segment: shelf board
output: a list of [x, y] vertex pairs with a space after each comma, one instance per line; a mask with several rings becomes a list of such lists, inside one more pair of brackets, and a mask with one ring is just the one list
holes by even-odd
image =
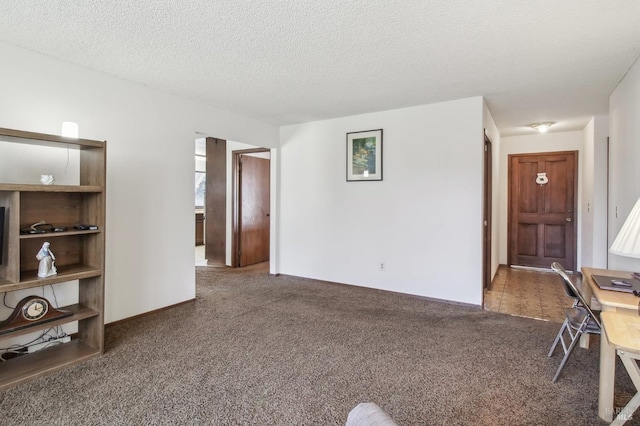
[[26, 328], [14, 331], [1, 335], [0, 334], [0, 339], [8, 337], [14, 337], [42, 330], [46, 330], [53, 327], [72, 322], [78, 321], [97, 316], [100, 314], [99, 312], [79, 304], [75, 304], [58, 308], [61, 310], [71, 311], [72, 315], [55, 320], [33, 325]]
[[36, 234], [20, 234], [20, 239], [32, 239], [43, 238], [47, 239], [66, 236], [93, 234], [99, 233], [102, 231], [99, 229], [97, 230], [74, 230], [59, 232], [51, 232]]
[[35, 192], [58, 192], [81, 193], [100, 193], [104, 190], [103, 186], [95, 185], [56, 185], [28, 184], [0, 183], [0, 191], [12, 191]]
[[4, 128], [0, 128], [0, 141], [15, 142], [26, 144], [30, 143], [40, 145], [50, 144], [56, 146], [64, 145], [65, 146], [70, 145], [69, 146], [80, 149], [95, 148], [104, 148], [104, 141], [93, 140], [89, 139], [73, 138], [55, 135], [11, 129]]
[[74, 341], [41, 350], [32, 354], [23, 355], [4, 362], [0, 362], [0, 390], [4, 390], [17, 385], [23, 382], [37, 378], [49, 373], [83, 362], [87, 360], [101, 355], [100, 350], [89, 346], [75, 339]]
[[21, 282], [13, 282], [6, 280], [0, 282], [0, 292], [5, 292], [53, 284], [75, 280], [99, 276], [103, 273], [102, 269], [86, 265], [64, 265], [58, 267], [58, 274], [47, 278], [41, 278], [37, 277], [37, 270], [21, 272]]

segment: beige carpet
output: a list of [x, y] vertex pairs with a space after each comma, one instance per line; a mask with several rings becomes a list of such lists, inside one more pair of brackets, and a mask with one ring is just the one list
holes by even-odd
[[[105, 356], [0, 393], [0, 425], [343, 425], [350, 409], [360, 402], [375, 401], [401, 425], [602, 425], [597, 416], [598, 357], [597, 344], [589, 350], [577, 350], [557, 384], [550, 383], [560, 356], [548, 360], [546, 353], [560, 325], [367, 289], [283, 276], [270, 277], [262, 266], [242, 271], [198, 267], [197, 272], [197, 301], [107, 328]], [[633, 388], [622, 367], [618, 369], [618, 404], [623, 404], [631, 395]], [[627, 424], [640, 424], [637, 418]]]

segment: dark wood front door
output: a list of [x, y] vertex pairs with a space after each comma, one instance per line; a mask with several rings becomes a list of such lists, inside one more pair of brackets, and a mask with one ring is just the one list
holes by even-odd
[[270, 242], [270, 160], [248, 155], [239, 155], [238, 188], [238, 207], [237, 266], [246, 266], [269, 260]]
[[509, 265], [549, 268], [552, 262], [556, 261], [562, 263], [567, 269], [576, 270], [576, 199], [577, 177], [577, 151], [568, 152], [516, 155], [509, 155]]

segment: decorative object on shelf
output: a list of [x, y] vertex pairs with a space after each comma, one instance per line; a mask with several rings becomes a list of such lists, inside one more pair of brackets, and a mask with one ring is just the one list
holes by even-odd
[[83, 224], [77, 224], [79, 225], [74, 225], [74, 229], [79, 230], [98, 230], [98, 226], [97, 225]]
[[55, 180], [54, 176], [52, 175], [47, 175], [43, 174], [40, 178], [40, 182], [45, 185], [50, 185], [54, 184]]
[[27, 227], [19, 229], [21, 234], [42, 234], [50, 232], [62, 232], [67, 229], [64, 227], [57, 227], [43, 220]]
[[382, 128], [376, 130], [353, 132], [347, 133], [347, 181], [382, 181], [382, 154], [383, 132]]
[[57, 269], [55, 265], [55, 256], [50, 249], [50, 242], [44, 242], [41, 249], [36, 256], [37, 260], [39, 260], [38, 277], [43, 278], [49, 277], [57, 274]]
[[12, 332], [35, 325], [66, 317], [71, 316], [72, 312], [58, 309], [52, 306], [48, 300], [43, 297], [31, 295], [24, 298], [19, 302], [9, 317], [4, 321], [0, 323], [0, 335]]
[[537, 173], [536, 183], [541, 186], [547, 184], [548, 182], [548, 178], [546, 175], [546, 173]]

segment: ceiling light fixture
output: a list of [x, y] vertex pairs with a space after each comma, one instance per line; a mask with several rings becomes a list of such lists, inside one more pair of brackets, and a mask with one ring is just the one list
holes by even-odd
[[540, 123], [534, 123], [529, 126], [533, 129], [537, 130], [541, 133], [545, 133], [555, 122], [544, 122]]

